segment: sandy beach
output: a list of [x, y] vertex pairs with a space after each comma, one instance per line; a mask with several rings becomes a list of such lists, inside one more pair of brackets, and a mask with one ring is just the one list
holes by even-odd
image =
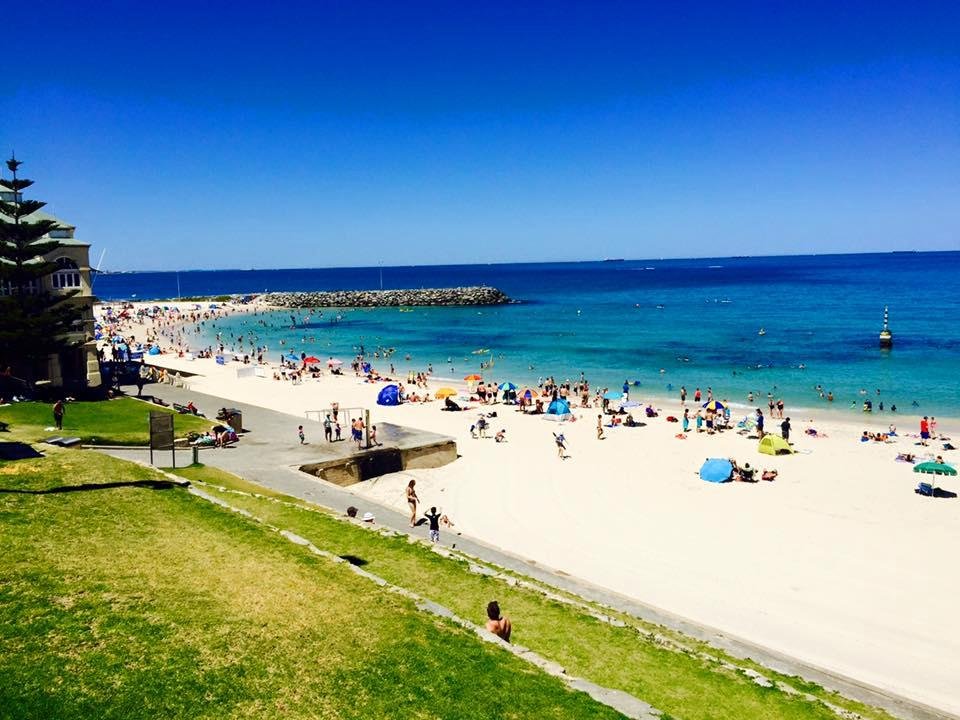
[[[345, 367], [343, 376], [326, 375], [297, 385], [264, 377], [238, 377], [236, 361], [219, 366], [211, 359], [190, 360], [168, 351], [147, 361], [192, 375], [183, 382], [194, 390], [290, 413], [291, 445], [305, 412], [331, 406], [368, 407], [373, 418], [456, 437], [461, 458], [444, 468], [397, 473], [354, 486], [353, 491], [395, 508], [405, 508], [403, 488], [414, 477], [422, 503], [443, 509], [463, 533], [551, 567], [748, 640], [947, 711], [960, 713], [960, 617], [953, 606], [960, 591], [960, 575], [953, 569], [951, 553], [960, 538], [960, 499], [930, 499], [913, 493], [919, 477], [908, 463], [895, 461], [897, 453], [955, 456], [933, 440], [929, 447], [916, 446], [919, 417], [897, 415], [898, 436], [889, 443], [860, 443], [862, 430], [886, 432], [890, 417], [848, 417], [829, 412], [816, 417], [788, 406], [796, 455], [775, 457], [759, 454], [757, 441], [730, 431], [715, 435], [692, 433], [679, 439], [680, 425], [664, 421], [666, 415], [683, 415], [679, 400], [657, 403], [661, 414], [637, 428], [606, 428], [606, 440], [596, 440], [596, 409], [574, 408], [575, 421], [562, 424], [570, 457], [559, 460], [552, 435], [559, 425], [497, 403], [459, 413], [441, 412], [442, 402], [381, 407], [374, 402], [383, 383], [365, 383]], [[706, 457], [729, 457], [780, 472], [774, 482], [713, 484], [702, 481], [696, 472]], [[487, 439], [473, 439], [469, 429], [481, 412], [495, 412]], [[957, 439], [960, 421], [941, 417], [938, 432]], [[151, 326], [133, 323], [123, 333], [144, 339]], [[310, 441], [324, 442], [320, 423], [306, 423]], [[943, 489], [960, 491], [957, 478], [940, 478]], [[495, 443], [493, 433], [504, 428], [507, 442]], [[169, 348], [177, 328], [164, 327], [173, 334], [160, 344]], [[779, 428], [779, 420], [768, 420], [768, 430]], [[405, 378], [407, 363], [395, 361]], [[430, 382], [431, 393], [445, 383]], [[820, 437], [804, 434], [812, 426]]]

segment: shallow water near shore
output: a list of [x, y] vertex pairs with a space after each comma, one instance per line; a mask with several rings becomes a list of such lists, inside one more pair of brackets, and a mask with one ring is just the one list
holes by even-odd
[[[207, 331], [204, 345], [220, 330], [229, 348], [231, 336], [268, 346], [271, 361], [287, 351], [350, 359], [361, 344], [369, 355], [379, 347], [396, 349], [392, 358], [373, 362], [384, 373], [392, 361], [399, 374], [432, 364], [436, 375], [459, 378], [476, 371], [498, 381], [533, 384], [542, 376], [576, 380], [582, 371], [594, 386], [620, 388], [625, 379], [633, 383], [631, 394], [642, 399], [676, 395], [684, 384], [692, 397], [696, 386], [741, 405], [752, 390], [763, 407], [769, 393], [786, 401], [788, 413], [802, 407], [859, 413], [864, 399], [874, 402], [873, 418], [896, 423], [890, 408], [895, 404], [899, 415], [960, 415], [960, 336], [956, 329], [960, 290], [951, 282], [960, 272], [960, 252], [780, 257], [382, 268], [386, 289], [484, 284], [498, 287], [521, 303], [494, 307], [324, 310], [322, 314], [294, 310], [226, 319]], [[286, 290], [379, 289], [380, 267], [312, 270], [204, 271], [180, 273], [180, 291], [184, 296]], [[176, 273], [131, 273], [98, 277], [95, 291], [103, 299], [176, 296]], [[891, 351], [878, 348], [884, 306], [888, 306], [895, 343]], [[835, 394], [833, 404], [820, 398], [816, 385]]]

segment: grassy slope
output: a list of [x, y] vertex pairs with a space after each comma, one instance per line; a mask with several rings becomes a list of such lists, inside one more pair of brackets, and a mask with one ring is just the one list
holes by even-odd
[[145, 481], [155, 476], [150, 470], [90, 452], [51, 449], [46, 458], [0, 464], [0, 668], [0, 717], [21, 718], [422, 718], [451, 717], [612, 718], [618, 715], [463, 630], [414, 610], [411, 603], [289, 543], [262, 526], [188, 495], [182, 488], [152, 489], [140, 486], [44, 494], [25, 492], [109, 480]]
[[[485, 602], [496, 597], [514, 621], [514, 640], [562, 664], [569, 672], [586, 677], [602, 685], [623, 689], [672, 715], [683, 718], [836, 718], [826, 706], [757, 685], [748, 678], [709, 660], [643, 636], [630, 628], [619, 628], [603, 623], [575, 608], [547, 599], [538, 593], [470, 572], [464, 563], [442, 558], [425, 547], [409, 544], [405, 538], [387, 538], [343, 522], [326, 513], [303, 509], [307, 504], [294, 501], [298, 508], [231, 493], [220, 493], [223, 498], [280, 527], [288, 528], [312, 540], [315, 544], [337, 554], [362, 559], [365, 568], [398, 585], [407, 587], [449, 607], [464, 617], [480, 623]], [[217, 469], [200, 466], [175, 471], [194, 480], [207, 481], [246, 492], [254, 491], [277, 497], [274, 493]], [[810, 684], [793, 679], [791, 685], [871, 718], [889, 717], [883, 712], [843, 698]], [[693, 650], [707, 650], [713, 656], [731, 660], [704, 645], [667, 630], [625, 618], [645, 631], [664, 635]], [[759, 669], [755, 663], [732, 661], [745, 669]], [[769, 670], [760, 669], [769, 678], [789, 680]]]
[[[149, 441], [148, 419], [150, 410], [171, 413], [171, 410], [130, 398], [119, 398], [114, 400], [95, 402], [72, 402], [67, 404], [64, 419], [63, 430], [54, 434], [79, 437], [86, 444], [113, 445], [146, 445]], [[37, 440], [50, 436], [51, 432], [43, 430], [53, 426], [52, 404], [30, 402], [14, 404], [0, 409], [0, 421], [8, 423], [17, 434], [16, 439]], [[211, 427], [212, 422], [203, 418], [177, 414], [174, 421], [175, 434], [181, 438], [191, 431], [203, 432]]]

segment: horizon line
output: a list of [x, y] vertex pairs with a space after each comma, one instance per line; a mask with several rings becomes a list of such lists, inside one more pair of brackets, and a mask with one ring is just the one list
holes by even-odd
[[515, 265], [576, 264], [612, 262], [655, 262], [685, 260], [732, 260], [795, 257], [832, 257], [866, 255], [925, 254], [960, 253], [960, 250], [889, 250], [885, 251], [863, 251], [800, 253], [777, 253], [762, 255], [721, 255], [668, 256], [641, 258], [599, 258], [568, 260], [530, 260], [475, 263], [425, 263], [394, 265], [338, 265], [322, 266], [233, 268], [178, 268], [162, 270], [112, 269], [94, 271], [100, 274], [137, 274], [183, 272], [248, 272], [271, 271], [334, 270], [381, 268], [450, 267], [465, 267]]

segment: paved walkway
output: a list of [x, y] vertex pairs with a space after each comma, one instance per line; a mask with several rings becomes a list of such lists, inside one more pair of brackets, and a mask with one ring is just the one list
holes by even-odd
[[[282, 413], [166, 385], [148, 385], [149, 391], [168, 402], [186, 403], [191, 400], [202, 410], [213, 416], [220, 407], [236, 407], [243, 412], [244, 427], [251, 429], [235, 447], [201, 450], [201, 462], [233, 473], [247, 480], [342, 513], [351, 505], [357, 507], [361, 515], [368, 510], [376, 516], [377, 523], [397, 531], [427, 537], [426, 528], [410, 528], [408, 516], [354, 494], [348, 490], [300, 472], [298, 466], [331, 458], [322, 436], [322, 426]], [[532, 560], [517, 557], [507, 551], [464, 536], [441, 533], [441, 543], [559, 589], [602, 604], [652, 623], [670, 628], [721, 649], [738, 658], [749, 658], [785, 675], [795, 675], [908, 720], [960, 720], [954, 716], [807, 664], [777, 652], [721, 632], [543, 566]], [[116, 457], [148, 461], [148, 451], [135, 449], [116, 449], [107, 451]], [[299, 424], [312, 429], [320, 438], [304, 446], [298, 444], [296, 429]], [[190, 450], [178, 451], [177, 466], [190, 464]], [[155, 459], [157, 465], [169, 466], [169, 450]], [[391, 437], [385, 433], [380, 439], [388, 446]]]

